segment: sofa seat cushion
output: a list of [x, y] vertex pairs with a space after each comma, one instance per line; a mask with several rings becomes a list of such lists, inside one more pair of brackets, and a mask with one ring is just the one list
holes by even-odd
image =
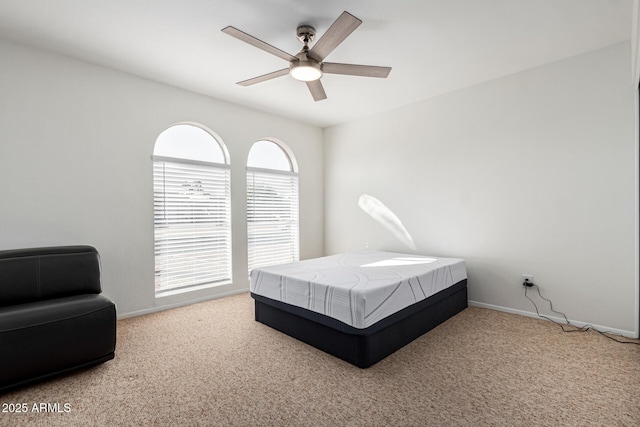
[[4, 307], [0, 307], [0, 333], [58, 322], [89, 314], [93, 312], [106, 309], [114, 305], [112, 302], [104, 296], [96, 294], [87, 294], [84, 295], [53, 299]]
[[0, 307], [0, 366], [11, 366], [8, 370], [0, 370], [0, 390], [25, 378], [49, 377], [51, 374], [62, 373], [84, 366], [88, 366], [114, 358], [116, 335], [116, 318], [115, 305], [106, 297], [96, 294], [88, 294], [10, 306]]

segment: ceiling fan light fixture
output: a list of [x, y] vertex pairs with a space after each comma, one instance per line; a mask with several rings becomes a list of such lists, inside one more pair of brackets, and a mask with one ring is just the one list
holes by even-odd
[[310, 61], [297, 61], [291, 63], [289, 72], [290, 76], [296, 80], [304, 82], [308, 82], [315, 81], [321, 78], [323, 73], [320, 64]]

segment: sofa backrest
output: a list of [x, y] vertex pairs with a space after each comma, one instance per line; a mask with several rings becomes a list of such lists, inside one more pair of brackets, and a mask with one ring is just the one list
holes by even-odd
[[0, 306], [4, 306], [81, 294], [101, 294], [100, 263], [99, 255], [96, 249], [90, 246], [61, 246], [54, 247], [7, 250], [0, 251]]

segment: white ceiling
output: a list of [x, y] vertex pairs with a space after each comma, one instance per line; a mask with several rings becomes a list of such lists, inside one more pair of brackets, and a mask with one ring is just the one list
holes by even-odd
[[[632, 0], [252, 0], [0, 0], [0, 37], [66, 55], [207, 95], [279, 114], [324, 127], [414, 103], [434, 96], [631, 39]], [[388, 79], [325, 75], [322, 80], [329, 99], [315, 103], [305, 85], [286, 76], [249, 87], [238, 86], [235, 82], [284, 68], [286, 62], [229, 36], [219, 31], [229, 24], [294, 55], [302, 47], [294, 33], [300, 24], [312, 24], [320, 37], [344, 9], [363, 20], [363, 24], [327, 57], [328, 61], [394, 67]]]

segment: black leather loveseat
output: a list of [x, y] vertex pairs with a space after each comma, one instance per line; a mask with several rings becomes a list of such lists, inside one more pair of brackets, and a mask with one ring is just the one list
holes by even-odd
[[116, 314], [115, 305], [101, 294], [100, 258], [95, 248], [88, 246], [65, 246], [57, 247], [0, 251], [0, 393], [40, 380], [107, 361], [114, 357], [116, 337]]

